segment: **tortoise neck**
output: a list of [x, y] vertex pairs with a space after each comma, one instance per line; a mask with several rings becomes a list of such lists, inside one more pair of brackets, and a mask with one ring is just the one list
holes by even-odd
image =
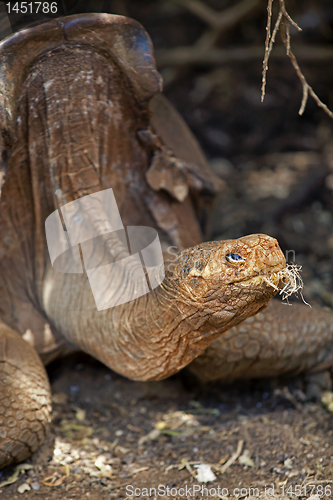
[[63, 336], [72, 343], [124, 376], [136, 380], [157, 380], [165, 378], [180, 370], [205, 349], [214, 338], [214, 333], [221, 332], [220, 328], [211, 328], [209, 333], [198, 330], [199, 322], [204, 323], [204, 319], [200, 319], [201, 312], [199, 304], [192, 304], [181, 295], [177, 282], [167, 276], [161, 285], [154, 290], [128, 303], [104, 310], [98, 312], [87, 276], [56, 273], [50, 266], [44, 281], [43, 305], [47, 316]]

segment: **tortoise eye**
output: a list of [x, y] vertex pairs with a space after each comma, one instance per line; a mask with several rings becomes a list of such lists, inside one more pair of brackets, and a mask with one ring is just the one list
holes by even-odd
[[233, 253], [230, 253], [226, 255], [226, 260], [231, 263], [236, 264], [240, 264], [245, 263], [245, 258], [237, 254]]

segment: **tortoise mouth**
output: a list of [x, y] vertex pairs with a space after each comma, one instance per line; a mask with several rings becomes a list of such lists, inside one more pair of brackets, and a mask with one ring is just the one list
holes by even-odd
[[282, 300], [287, 300], [290, 296], [299, 292], [303, 302], [307, 304], [302, 296], [303, 282], [300, 273], [302, 267], [294, 263], [284, 265], [280, 264], [275, 266], [270, 267], [254, 276], [243, 280], [243, 282], [248, 282], [248, 283], [261, 285], [264, 283], [272, 288], [282, 296]]
[[281, 280], [282, 276], [287, 268], [286, 264], [284, 263], [285, 264], [280, 264], [270, 267], [269, 267], [262, 272], [258, 272], [257, 277], [263, 278], [262, 279], [275, 287], [279, 287], [279, 283], [282, 287]]
[[[239, 279], [235, 279], [231, 282], [229, 284], [239, 283], [243, 283], [256, 281], [260, 282], [269, 280], [269, 284], [274, 285], [274, 287], [278, 287], [281, 280], [281, 274], [284, 274], [285, 270], [288, 266], [284, 263], [280, 263], [282, 264], [277, 264], [273, 266], [268, 267], [256, 273], [249, 276], [240, 277]], [[281, 286], [282, 288], [282, 283]]]

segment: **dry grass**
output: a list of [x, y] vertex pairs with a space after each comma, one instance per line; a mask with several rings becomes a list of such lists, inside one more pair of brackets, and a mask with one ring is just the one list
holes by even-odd
[[[305, 300], [302, 293], [303, 287], [303, 281], [300, 273], [302, 266], [292, 263], [287, 265], [284, 269], [279, 271], [275, 273], [270, 277], [266, 276], [264, 278], [267, 284], [273, 287], [274, 289], [279, 290], [279, 295], [281, 295], [283, 300], [287, 300], [291, 295], [299, 293], [302, 299], [305, 304], [310, 306]], [[272, 278], [278, 278], [282, 284], [280, 287], [275, 284]]]

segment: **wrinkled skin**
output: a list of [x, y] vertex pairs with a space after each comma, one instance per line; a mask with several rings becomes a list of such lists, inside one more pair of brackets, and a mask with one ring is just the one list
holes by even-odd
[[[237, 240], [203, 244], [182, 252], [178, 260], [166, 265], [166, 276], [160, 287], [135, 301], [103, 311], [96, 311], [92, 295], [85, 276], [55, 273], [51, 268], [46, 276], [47, 298], [44, 302], [45, 311], [56, 327], [67, 339], [121, 374], [135, 380], [157, 380], [165, 378], [180, 370], [202, 352], [221, 333], [261, 309], [276, 292], [264, 282], [261, 275], [282, 269], [286, 263], [275, 239], [262, 235], [254, 235]], [[244, 266], [229, 264], [224, 257], [229, 253], [246, 254], [247, 260]], [[77, 305], [77, 290], [84, 290]], [[59, 288], [67, 292], [59, 298]]]
[[[194, 139], [166, 101], [154, 96], [162, 88], [155, 67], [149, 39], [138, 23], [118, 16], [86, 15], [53, 22], [16, 35], [1, 45], [0, 109], [3, 161], [7, 163], [7, 173], [1, 196], [0, 227], [0, 382], [0, 467], [25, 459], [41, 445], [50, 416], [50, 393], [46, 375], [38, 353], [45, 363], [67, 350], [68, 342], [92, 355], [122, 375], [138, 380], [158, 380], [169, 376], [191, 363], [191, 369], [204, 379], [266, 375], [288, 371], [291, 348], [298, 333], [296, 328], [284, 335], [282, 349], [279, 335], [262, 335], [258, 328], [247, 336], [239, 328], [248, 328], [249, 323], [238, 324], [262, 310], [257, 317], [268, 324], [272, 317], [262, 311], [277, 291], [263, 279], [268, 275], [277, 286], [281, 285], [274, 274], [285, 267], [285, 259], [275, 239], [262, 235], [253, 235], [230, 241], [201, 243], [209, 209], [213, 199], [222, 186], [209, 169]], [[160, 286], [131, 302], [98, 312], [85, 274], [65, 274], [53, 270], [47, 248], [44, 224], [48, 216], [60, 207], [85, 196], [112, 187], [124, 225], [150, 226], [157, 229], [165, 256], [170, 257], [169, 247], [176, 247], [179, 253], [176, 259], [165, 262], [165, 278]], [[325, 315], [321, 316], [325, 342], [316, 343], [313, 353], [305, 364], [300, 355], [294, 353], [292, 371], [323, 367], [323, 349], [331, 340], [333, 331], [325, 326], [333, 323]], [[103, 237], [111, 262], [124, 256], [124, 247], [115, 234]], [[228, 259], [229, 254], [241, 256], [240, 262]], [[303, 345], [308, 346], [311, 340], [305, 331]], [[97, 225], [102, 224], [106, 214], [101, 213]], [[24, 54], [21, 59], [15, 58], [16, 53]], [[268, 360], [269, 371], [262, 365]]]

